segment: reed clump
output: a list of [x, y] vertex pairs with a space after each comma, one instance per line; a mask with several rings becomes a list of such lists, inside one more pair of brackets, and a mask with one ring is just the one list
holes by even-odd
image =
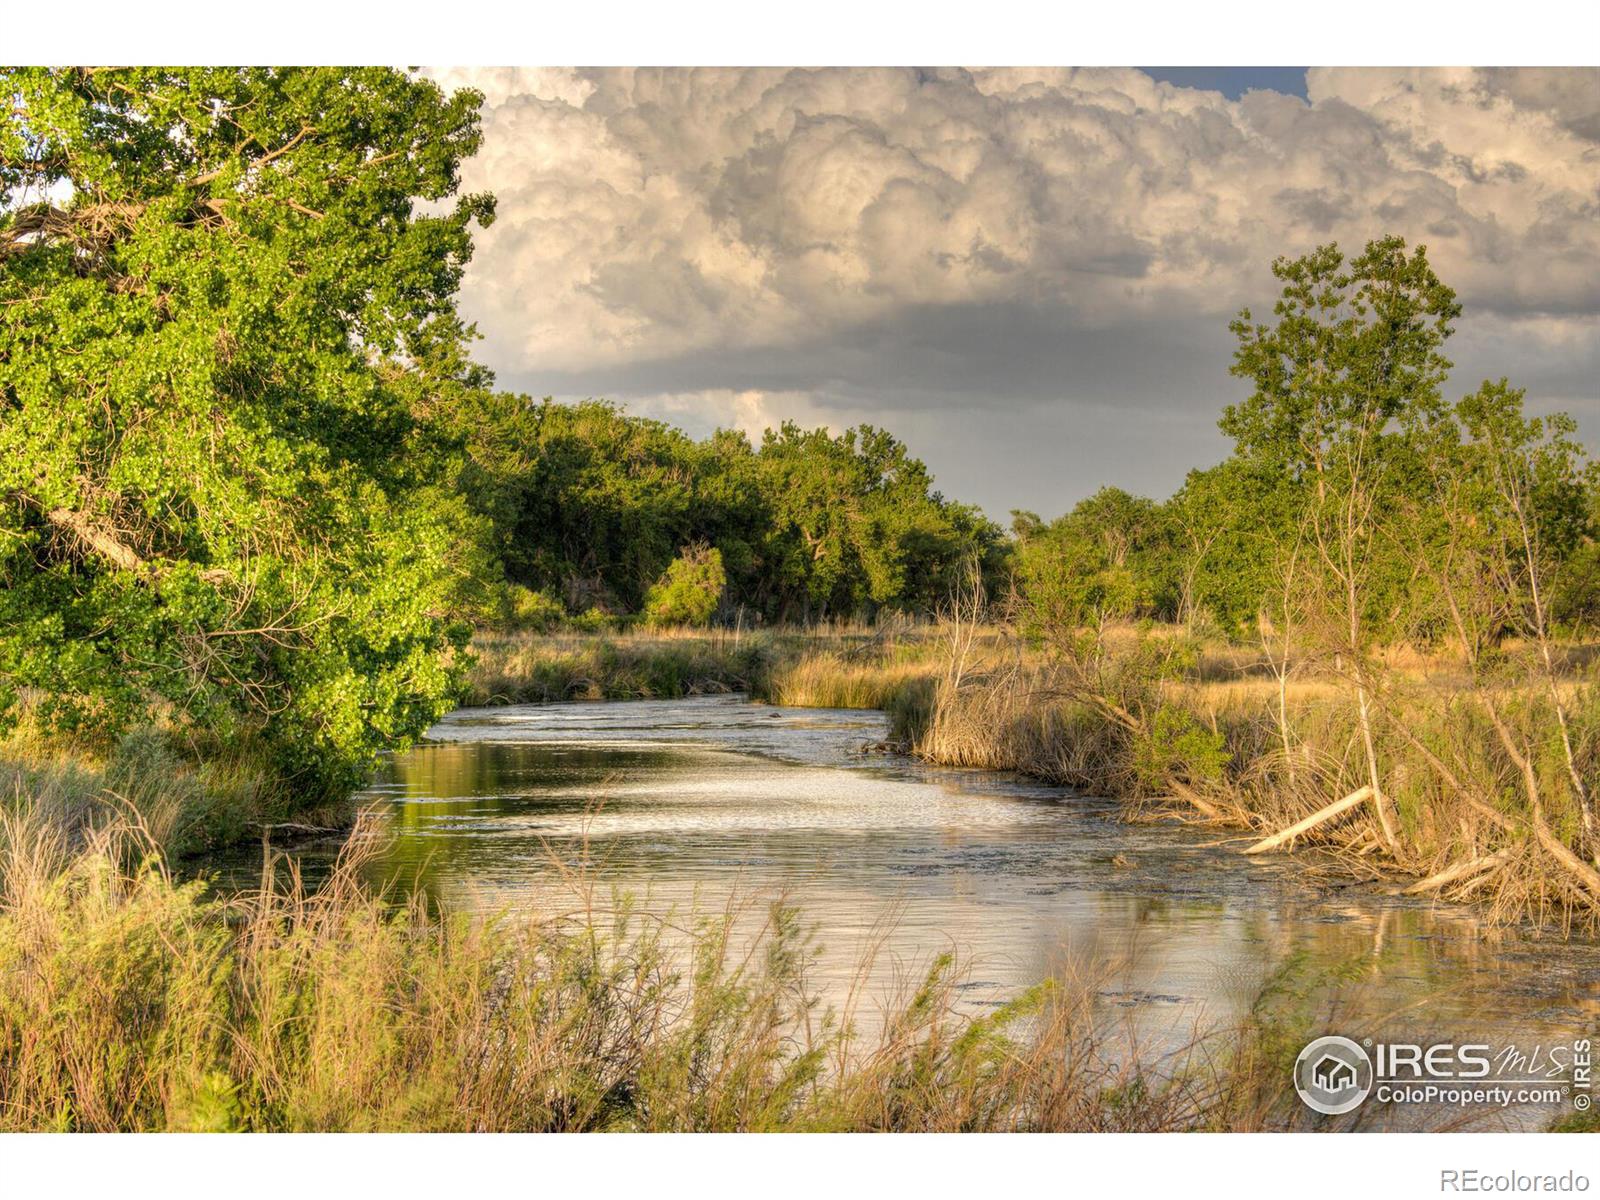
[[36, 737], [26, 724], [0, 742], [0, 810], [27, 810], [59, 831], [74, 845], [106, 822], [132, 821], [142, 828], [165, 855], [180, 858], [259, 835], [263, 828], [347, 828], [355, 808], [341, 797], [309, 801], [246, 741], [188, 754], [171, 731], [153, 725], [136, 728], [106, 744], [91, 737], [72, 742]]
[[905, 749], [929, 720], [940, 670], [940, 646], [930, 627], [891, 625], [872, 635], [825, 641], [803, 636], [784, 639], [758, 694], [770, 703], [798, 707], [884, 710], [891, 718], [891, 741]]
[[[1330, 669], [1291, 681], [1260, 669], [1219, 683], [1177, 631], [1155, 630], [1120, 647], [1103, 643], [1078, 656], [1027, 651], [1020, 640], [1007, 652], [975, 653], [957, 631], [927, 720], [913, 739], [916, 753], [934, 763], [1014, 771], [1126, 802], [1132, 814], [1171, 816], [1257, 831], [1279, 849], [1309, 844], [1342, 857], [1359, 875], [1418, 875], [1407, 891], [1484, 904], [1493, 917], [1592, 930], [1600, 926], [1600, 878], [1584, 828], [1584, 799], [1578, 783], [1600, 779], [1600, 694], [1581, 655], [1552, 691], [1512, 676], [1491, 686], [1449, 682], [1448, 668], [1373, 671], [1373, 753], [1381, 768], [1384, 815], [1370, 801], [1336, 805], [1363, 788], [1368, 777], [1362, 726], [1338, 675]], [[1280, 840], [1273, 835], [1309, 820], [1305, 832]]]

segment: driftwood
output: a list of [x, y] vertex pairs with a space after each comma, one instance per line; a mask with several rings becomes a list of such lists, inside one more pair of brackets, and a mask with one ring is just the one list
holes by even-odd
[[1270, 836], [1245, 849], [1244, 854], [1256, 854], [1274, 849], [1320, 825], [1358, 806], [1372, 796], [1373, 790], [1370, 785], [1361, 788], [1347, 796], [1324, 807], [1279, 833]]
[[1173, 782], [1171, 786], [1173, 793], [1188, 803], [1207, 817], [1214, 820], [1221, 819], [1223, 814], [1219, 808], [1203, 797], [1193, 789], [1179, 782]]
[[[1596, 907], [1600, 907], [1600, 874], [1563, 844], [1543, 819], [1536, 806], [1530, 813], [1528, 823], [1538, 844], [1568, 872], [1587, 893], [1586, 900]], [[1522, 832], [1518, 824], [1471, 791], [1427, 745], [1415, 736], [1403, 722], [1396, 722], [1395, 729], [1424, 756], [1455, 793], [1484, 818], [1502, 830], [1514, 834]], [[1511, 746], [1512, 757], [1523, 764], [1525, 781], [1531, 773], [1526, 760]], [[1486, 705], [1492, 718], [1496, 717], [1491, 705]], [[1537, 798], [1536, 788], [1531, 794]]]
[[1440, 889], [1454, 883], [1491, 870], [1503, 865], [1513, 857], [1514, 851], [1511, 847], [1496, 852], [1476, 857], [1464, 862], [1457, 863], [1404, 888], [1402, 894], [1415, 895]]

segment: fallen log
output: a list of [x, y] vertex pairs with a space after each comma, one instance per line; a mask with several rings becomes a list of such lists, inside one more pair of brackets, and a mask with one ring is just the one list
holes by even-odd
[[1373, 790], [1368, 784], [1347, 796], [1324, 807], [1279, 833], [1270, 836], [1245, 849], [1242, 853], [1249, 854], [1262, 853], [1276, 848], [1320, 825], [1358, 806], [1371, 797]]
[[1171, 785], [1172, 792], [1199, 811], [1205, 816], [1214, 820], [1220, 820], [1223, 814], [1217, 806], [1200, 795], [1193, 789], [1181, 783], [1173, 781]]
[[1454, 864], [1403, 889], [1402, 894], [1415, 895], [1433, 891], [1501, 866], [1513, 857], [1515, 851], [1509, 847], [1493, 853], [1479, 856], [1466, 861]]
[[1547, 853], [1565, 868], [1587, 891], [1591, 905], [1600, 909], [1600, 872], [1596, 871], [1565, 845], [1536, 811], [1529, 818], [1537, 840]]

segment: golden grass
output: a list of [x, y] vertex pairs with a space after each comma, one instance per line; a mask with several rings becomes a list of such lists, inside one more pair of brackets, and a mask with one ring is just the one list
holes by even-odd
[[1258, 1128], [1303, 1120], [1274, 1047], [1293, 1043], [1262, 1024], [1199, 1036], [1186, 1048], [1147, 1060], [1100, 1006], [1091, 980], [1045, 982], [989, 1015], [971, 1019], [955, 1012], [962, 974], [942, 957], [864, 1033], [860, 1010], [823, 1011], [807, 979], [812, 948], [795, 911], [777, 903], [752, 943], [734, 938], [730, 912], [680, 920], [679, 931], [634, 915], [624, 899], [600, 906], [591, 881], [575, 880], [574, 911], [513, 921], [437, 916], [421, 904], [392, 905], [360, 883], [361, 856], [372, 843], [359, 829], [329, 881], [318, 890], [272, 884], [224, 898], [170, 878], [145, 830], [125, 822], [97, 827], [75, 843], [36, 811], [11, 809], [0, 820], [0, 1130], [1149, 1130]]
[[22, 804], [49, 816], [54, 825], [75, 835], [119, 816], [135, 819], [170, 856], [181, 857], [260, 834], [261, 827], [291, 821], [295, 825], [347, 826], [355, 812], [344, 798], [306, 803], [248, 743], [213, 748], [203, 757], [180, 752], [169, 731], [153, 725], [139, 727], [110, 742], [96, 736], [44, 738], [26, 720], [0, 743], [0, 809]]
[[668, 629], [597, 635], [481, 632], [474, 640], [465, 702], [472, 705], [588, 699], [662, 698], [753, 689], [763, 677], [772, 643], [769, 636], [727, 631], [693, 631]]
[[[1366, 783], [1349, 684], [1326, 665], [1298, 661], [1281, 682], [1260, 650], [1212, 641], [1193, 647], [1179, 670], [1141, 677], [1140, 646], [1181, 637], [1178, 631], [1121, 625], [1102, 630], [1104, 688], [1130, 688], [1142, 715], [1132, 727], [1091, 696], [1062, 660], [1018, 640], [1003, 626], [947, 623], [838, 639], [792, 636], [776, 639], [758, 693], [779, 704], [889, 710], [899, 742], [929, 762], [975, 769], [1008, 770], [1126, 801], [1131, 815], [1165, 814], [1271, 833], [1299, 821]], [[1494, 870], [1447, 881], [1439, 895], [1484, 904], [1496, 918], [1600, 928], [1600, 890], [1581, 856], [1563, 858], [1558, 848], [1579, 846], [1579, 807], [1557, 741], [1548, 685], [1509, 677], [1491, 688], [1513, 739], [1521, 739], [1541, 797], [1536, 808], [1527, 803], [1527, 773], [1491, 728], [1470, 677], [1450, 653], [1397, 646], [1381, 653], [1380, 746], [1385, 792], [1400, 820], [1396, 843], [1388, 845], [1368, 805], [1318, 827], [1296, 841], [1347, 856], [1353, 871], [1432, 877], [1451, 865], [1492, 858]], [[1564, 646], [1556, 691], [1574, 724], [1580, 775], [1600, 783], [1600, 697], [1593, 684], [1594, 647]]]
[[[576, 878], [571, 911], [474, 920], [392, 902], [360, 883], [371, 836], [359, 829], [329, 883], [313, 892], [292, 881], [219, 897], [170, 877], [162, 850], [186, 823], [250, 783], [176, 762], [157, 738], [137, 737], [98, 758], [86, 753], [65, 765], [25, 739], [0, 780], [0, 1129], [812, 1130], [1148, 1130], [1285, 1128], [1307, 1120], [1284, 1081], [1302, 1033], [1293, 1014], [1255, 1013], [1243, 1027], [1200, 1034], [1174, 1056], [1151, 1057], [1107, 1020], [1090, 977], [1048, 980], [987, 1018], [958, 1015], [961, 970], [945, 959], [869, 1023], [862, 1009], [824, 1012], [808, 979], [812, 949], [797, 913], [775, 904], [754, 944], [735, 939], [730, 909], [656, 921]], [[1018, 771], [1127, 799], [1131, 812], [1196, 815], [1190, 796], [1213, 805], [1223, 824], [1277, 830], [1322, 805], [1359, 774], [1349, 704], [1336, 679], [1302, 676], [1289, 681], [1290, 752], [1276, 723], [1277, 685], [1243, 649], [1208, 646], [1188, 676], [1161, 684], [1159, 700], [1184, 720], [1143, 742], [1064, 689], [1052, 660], [986, 628], [966, 641], [973, 658], [952, 674], [948, 631], [927, 628], [868, 632], [661, 635], [479, 641], [501, 672], [611, 671], [596, 687], [695, 687], [739, 670], [781, 702], [888, 708], [918, 753], [936, 761]], [[1493, 873], [1457, 880], [1448, 895], [1487, 903], [1496, 916], [1583, 922], [1582, 898], [1529, 840], [1515, 838], [1454, 795], [1400, 731], [1471, 766], [1470, 786], [1487, 789], [1516, 817], [1515, 783], [1470, 705], [1414, 668], [1396, 683], [1382, 748], [1403, 831], [1401, 854], [1385, 857], [1364, 809], [1307, 837], [1365, 872], [1376, 859], [1420, 875], [1473, 855], [1510, 850]], [[1593, 773], [1600, 714], [1589, 683], [1570, 678], [1585, 769]], [[1212, 776], [1182, 740], [1195, 729], [1219, 738], [1227, 756]], [[1507, 710], [1520, 729], [1542, 728], [1537, 696]], [[1549, 744], [1541, 744], [1537, 769], [1561, 795]], [[1546, 816], [1570, 838], [1572, 812], [1555, 802]]]
[[801, 707], [879, 709], [888, 708], [905, 689], [926, 685], [936, 677], [936, 669], [928, 664], [910, 661], [879, 663], [841, 661], [836, 654], [808, 656], [774, 669], [770, 675], [764, 692], [765, 698], [776, 704]]
[[[1368, 782], [1349, 684], [1334, 676], [1309, 674], [1279, 682], [1243, 671], [1220, 681], [1202, 667], [1168, 678], [1124, 678], [1137, 669], [1112, 655], [1100, 683], [1035, 656], [974, 656], [959, 687], [942, 687], [913, 746], [929, 761], [968, 767], [1011, 770], [1127, 802], [1132, 814], [1154, 813], [1273, 833], [1320, 811]], [[1367, 803], [1310, 830], [1297, 841], [1343, 855], [1355, 873], [1372, 879], [1379, 870], [1432, 878], [1454, 866], [1482, 862], [1487, 869], [1444, 877], [1435, 894], [1482, 904], [1497, 919], [1600, 929], [1600, 877], [1585, 860], [1579, 801], [1570, 779], [1547, 685], [1509, 680], [1494, 687], [1495, 709], [1518, 752], [1506, 748], [1478, 691], [1450, 681], [1459, 674], [1444, 656], [1396, 655], [1407, 667], [1386, 672], [1379, 697], [1378, 744], [1384, 791], [1398, 819], [1397, 839], [1390, 845]], [[1600, 779], [1600, 692], [1580, 673], [1557, 683], [1575, 744], [1579, 778]]]

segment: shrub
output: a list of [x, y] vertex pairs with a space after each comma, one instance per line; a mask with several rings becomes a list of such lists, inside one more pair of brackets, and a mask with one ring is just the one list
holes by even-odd
[[498, 597], [498, 624], [506, 628], [547, 632], [561, 624], [566, 617], [566, 610], [560, 600], [543, 591], [536, 591], [520, 584], [506, 583], [501, 588]]
[[726, 584], [726, 575], [720, 550], [700, 543], [686, 547], [647, 594], [645, 600], [645, 617], [651, 625], [706, 625], [720, 603]]

